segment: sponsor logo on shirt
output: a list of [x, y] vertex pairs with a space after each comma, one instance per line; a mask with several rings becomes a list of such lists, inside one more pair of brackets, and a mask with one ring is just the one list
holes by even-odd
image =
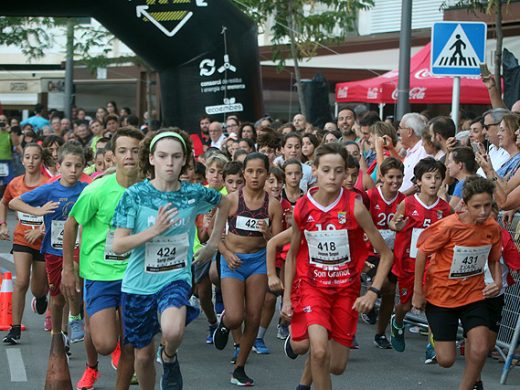
[[341, 224], [345, 224], [347, 222], [346, 213], [347, 212], [338, 212], [338, 223]]
[[309, 215], [306, 222], [308, 223], [310, 222], [314, 222], [314, 218], [310, 215]]
[[418, 210], [414, 210], [412, 213], [412, 216], [417, 216], [420, 214], [416, 211]]
[[312, 312], [312, 310], [311, 306], [307, 306], [303, 308], [303, 312], [308, 313]]
[[437, 217], [438, 219], [442, 219], [443, 217], [443, 212], [442, 210], [438, 210], [437, 213]]

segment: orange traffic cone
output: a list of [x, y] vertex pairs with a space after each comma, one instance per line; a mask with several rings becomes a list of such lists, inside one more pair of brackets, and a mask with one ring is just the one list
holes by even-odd
[[10, 329], [12, 322], [12, 299], [13, 287], [12, 276], [11, 272], [4, 272], [0, 293], [0, 330], [5, 331]]
[[62, 332], [56, 334], [52, 334], [50, 355], [49, 356], [48, 366], [45, 384], [45, 390], [72, 390], [72, 385], [64, 343]]

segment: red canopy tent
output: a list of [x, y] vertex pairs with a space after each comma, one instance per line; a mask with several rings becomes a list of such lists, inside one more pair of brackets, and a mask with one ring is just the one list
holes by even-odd
[[[449, 77], [433, 76], [430, 71], [430, 60], [431, 44], [429, 43], [412, 57], [410, 63], [410, 104], [451, 104], [452, 98], [453, 79]], [[336, 99], [337, 103], [348, 102], [383, 103], [395, 104], [397, 100], [398, 71], [394, 70], [377, 77], [369, 79], [336, 84]], [[479, 77], [461, 77], [460, 104], [479, 104], [484, 105], [491, 103], [487, 89]]]

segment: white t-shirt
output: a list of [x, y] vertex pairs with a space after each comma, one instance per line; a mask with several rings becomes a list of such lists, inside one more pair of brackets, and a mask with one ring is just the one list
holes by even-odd
[[412, 179], [414, 176], [414, 169], [417, 163], [423, 158], [430, 157], [427, 153], [423, 146], [422, 140], [419, 140], [413, 147], [406, 150], [406, 156], [403, 161], [404, 167], [404, 178], [403, 183], [400, 189], [401, 192], [405, 192], [413, 186]]

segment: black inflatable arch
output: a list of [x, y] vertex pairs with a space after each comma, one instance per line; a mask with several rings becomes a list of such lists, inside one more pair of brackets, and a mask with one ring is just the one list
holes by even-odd
[[160, 76], [162, 123], [168, 126], [175, 125], [192, 132], [198, 131], [198, 118], [204, 113], [222, 121], [226, 115], [234, 114], [249, 120], [257, 118], [263, 113], [262, 93], [256, 25], [228, 0], [11, 0], [5, 0], [0, 8], [0, 15], [19, 16], [94, 17], [157, 71]]

